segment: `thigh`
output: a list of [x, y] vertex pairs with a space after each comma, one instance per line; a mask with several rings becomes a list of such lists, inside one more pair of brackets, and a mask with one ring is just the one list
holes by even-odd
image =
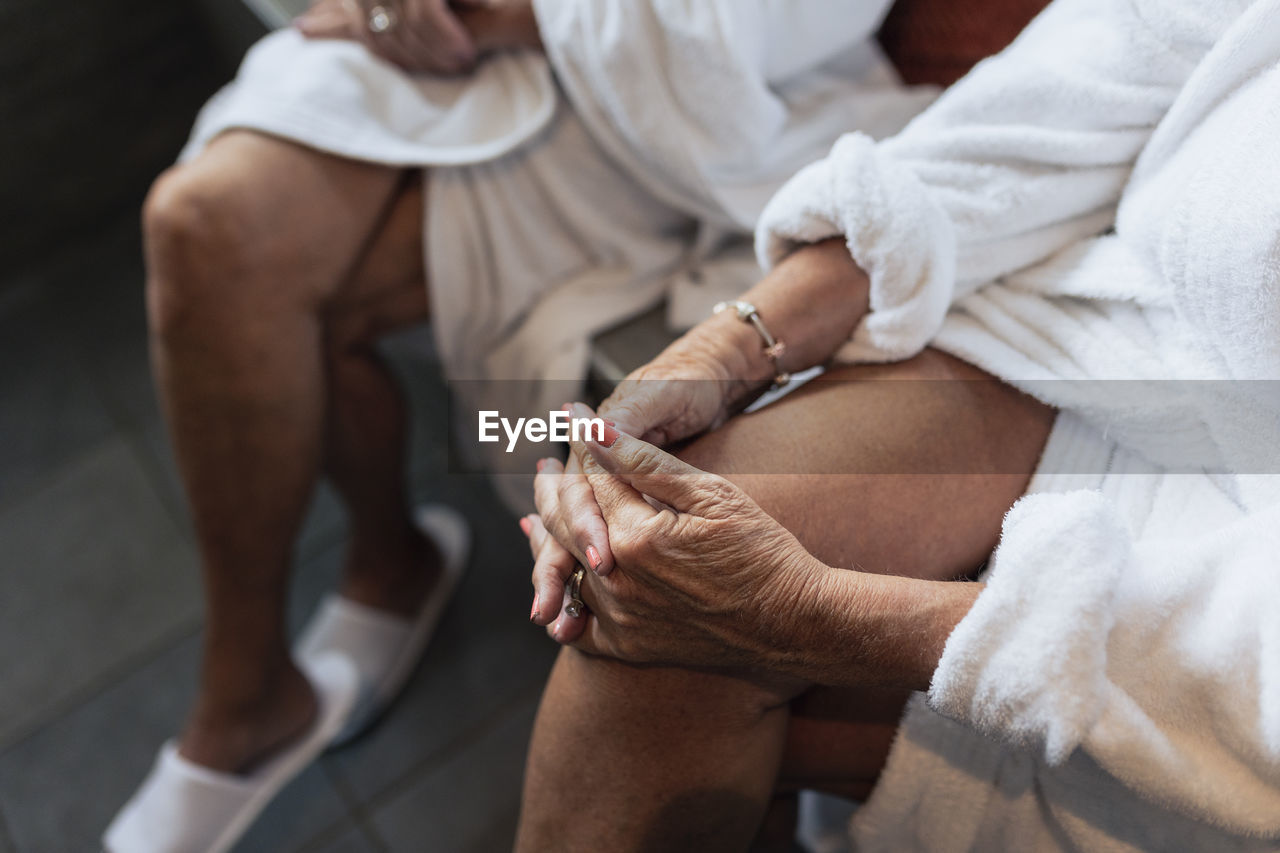
[[818, 557], [832, 566], [933, 579], [955, 579], [979, 568], [996, 544], [1004, 514], [1025, 490], [1052, 426], [1055, 411], [975, 368], [939, 351], [927, 350], [916, 358], [896, 364], [840, 368], [758, 412], [740, 416], [683, 449], [682, 456], [697, 466], [720, 473], [737, 483]]
[[243, 280], [256, 280], [269, 273], [282, 293], [296, 297], [298, 290], [321, 305], [347, 283], [381, 227], [407, 176], [403, 169], [345, 159], [255, 131], [237, 130], [218, 135], [195, 159], [169, 170], [157, 183], [148, 201], [148, 215], [164, 222], [178, 221], [167, 229], [188, 235], [187, 242], [208, 248], [210, 265], [242, 274]]
[[860, 801], [868, 797], [884, 767], [910, 693], [904, 690], [885, 688], [848, 689], [813, 688], [791, 702], [777, 783], [777, 791], [816, 790]]
[[415, 173], [402, 183], [350, 277], [325, 307], [326, 331], [330, 346], [338, 349], [365, 345], [390, 332], [426, 321], [430, 315], [423, 247], [426, 174]]
[[[1004, 514], [1025, 490], [1054, 422], [1054, 411], [974, 367], [938, 351], [927, 350], [915, 359], [894, 364], [840, 368], [761, 411], [739, 417], [683, 449], [683, 458], [737, 482], [817, 556], [834, 566], [940, 580], [953, 579], [977, 570], [997, 544]], [[887, 759], [909, 692], [900, 690], [814, 688], [792, 698], [778, 780], [780, 790], [812, 788], [860, 800], [869, 795]]]

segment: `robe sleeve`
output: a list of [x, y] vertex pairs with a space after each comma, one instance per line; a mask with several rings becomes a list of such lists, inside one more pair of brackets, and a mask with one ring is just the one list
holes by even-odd
[[1210, 534], [1132, 542], [1114, 505], [1095, 491], [1025, 496], [1009, 513], [984, 591], [949, 639], [929, 692], [931, 707], [993, 736], [1040, 751], [1050, 764], [1065, 760], [1075, 749], [1084, 749], [1099, 765], [1147, 797], [1241, 834], [1280, 835], [1280, 503], [1270, 505]]
[[937, 332], [951, 303], [995, 278], [1030, 265], [1083, 238], [1099, 234], [1113, 224], [1117, 204], [1137, 158], [1201, 58], [1234, 17], [1236, 1], [1215, 11], [1205, 2], [1163, 3], [1151, 0], [1059, 0], [1046, 9], [1004, 52], [980, 64], [898, 135], [877, 145], [860, 132], [841, 137], [827, 157], [801, 170], [767, 205], [757, 229], [757, 255], [767, 269], [800, 245], [843, 234], [853, 256], [871, 277], [871, 308], [841, 356], [864, 361], [895, 361], [918, 353]]

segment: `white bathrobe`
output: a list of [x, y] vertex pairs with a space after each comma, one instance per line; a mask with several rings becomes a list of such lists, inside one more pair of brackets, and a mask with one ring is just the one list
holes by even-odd
[[499, 480], [508, 501], [531, 511], [532, 463], [546, 448], [522, 442], [523, 453], [506, 455], [500, 445], [475, 445], [476, 408], [498, 409], [505, 417], [545, 416], [579, 394], [592, 335], [658, 303], [665, 294], [683, 311], [672, 322], [688, 326], [718, 299], [742, 292], [759, 273], [750, 255], [749, 234], [765, 202], [797, 169], [821, 156], [844, 130], [854, 127], [879, 138], [896, 132], [937, 95], [933, 87], [904, 88], [872, 38], [890, 0], [538, 0], [534, 4], [546, 56], [531, 51], [487, 59], [472, 77], [452, 80], [407, 75], [348, 41], [309, 42], [287, 29], [264, 38], [247, 56], [235, 82], [222, 91], [203, 110], [184, 156], [190, 157], [226, 128], [252, 128], [350, 158], [408, 167], [432, 167], [423, 235], [435, 341], [459, 404], [454, 410], [465, 448], [499, 448], [483, 461], [499, 472], [522, 472]]
[[1058, 0], [1002, 55], [984, 62], [898, 136], [879, 144], [853, 133], [786, 185], [765, 208], [756, 249], [769, 265], [800, 244], [840, 234], [871, 278], [871, 310], [839, 357], [886, 361], [908, 357], [929, 343], [972, 362], [1062, 409], [1029, 493], [1011, 509], [982, 594], [950, 638], [928, 694], [912, 701], [880, 784], [851, 826], [859, 850], [1280, 850], [1280, 0]]

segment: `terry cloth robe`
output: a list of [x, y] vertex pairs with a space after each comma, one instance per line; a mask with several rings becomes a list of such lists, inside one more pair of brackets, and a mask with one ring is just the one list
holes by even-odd
[[857, 850], [1280, 850], [1280, 0], [1056, 0], [1004, 53], [981, 64], [896, 137], [878, 144], [856, 132], [841, 139], [826, 158], [800, 172], [765, 208], [757, 237], [758, 254], [770, 265], [801, 244], [841, 234], [871, 280], [871, 311], [838, 356], [850, 361], [892, 361], [932, 343], [1062, 409], [1028, 493], [1010, 511], [976, 605], [951, 634], [928, 693], [910, 702], [882, 780], [850, 825]]
[[522, 511], [532, 510], [529, 477], [546, 446], [521, 442], [519, 454], [503, 454], [504, 444], [475, 445], [476, 409], [494, 409], [509, 417], [543, 417], [580, 393], [590, 337], [682, 289], [676, 325], [698, 321], [716, 300], [745, 290], [758, 275], [748, 238], [763, 204], [798, 168], [822, 155], [850, 126], [878, 137], [894, 133], [936, 96], [936, 89], [904, 87], [871, 38], [890, 0], [655, 0], [538, 0], [534, 5], [547, 56], [526, 51], [491, 57], [468, 79], [440, 79], [408, 75], [350, 42], [306, 40], [289, 29], [270, 35], [249, 52], [234, 82], [212, 99], [200, 116], [184, 156], [191, 157], [221, 131], [251, 128], [349, 158], [431, 170], [426, 199], [424, 245], [436, 347], [450, 379], [459, 400], [457, 429], [470, 448], [494, 449], [485, 462], [521, 476], [500, 478], [504, 494]]

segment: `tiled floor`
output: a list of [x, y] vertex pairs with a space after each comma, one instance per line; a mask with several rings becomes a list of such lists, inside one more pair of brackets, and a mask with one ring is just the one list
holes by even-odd
[[[48, 268], [0, 288], [0, 700], [0, 853], [63, 853], [94, 849], [102, 828], [144, 774], [158, 745], [175, 730], [193, 690], [200, 626], [197, 562], [174, 468], [148, 377], [135, 227], [125, 220], [88, 245], [71, 246]], [[287, 789], [240, 846], [242, 851], [496, 851], [510, 848], [527, 734], [554, 648], [526, 622], [528, 556], [515, 522], [480, 478], [447, 474], [442, 386], [419, 337], [396, 345], [409, 369], [418, 413], [412, 469], [415, 494], [452, 503], [474, 520], [478, 547], [470, 572], [402, 701], [371, 735], [324, 758]], [[336, 573], [345, 535], [341, 514], [331, 493], [320, 491], [301, 538], [291, 619], [296, 628]]]

